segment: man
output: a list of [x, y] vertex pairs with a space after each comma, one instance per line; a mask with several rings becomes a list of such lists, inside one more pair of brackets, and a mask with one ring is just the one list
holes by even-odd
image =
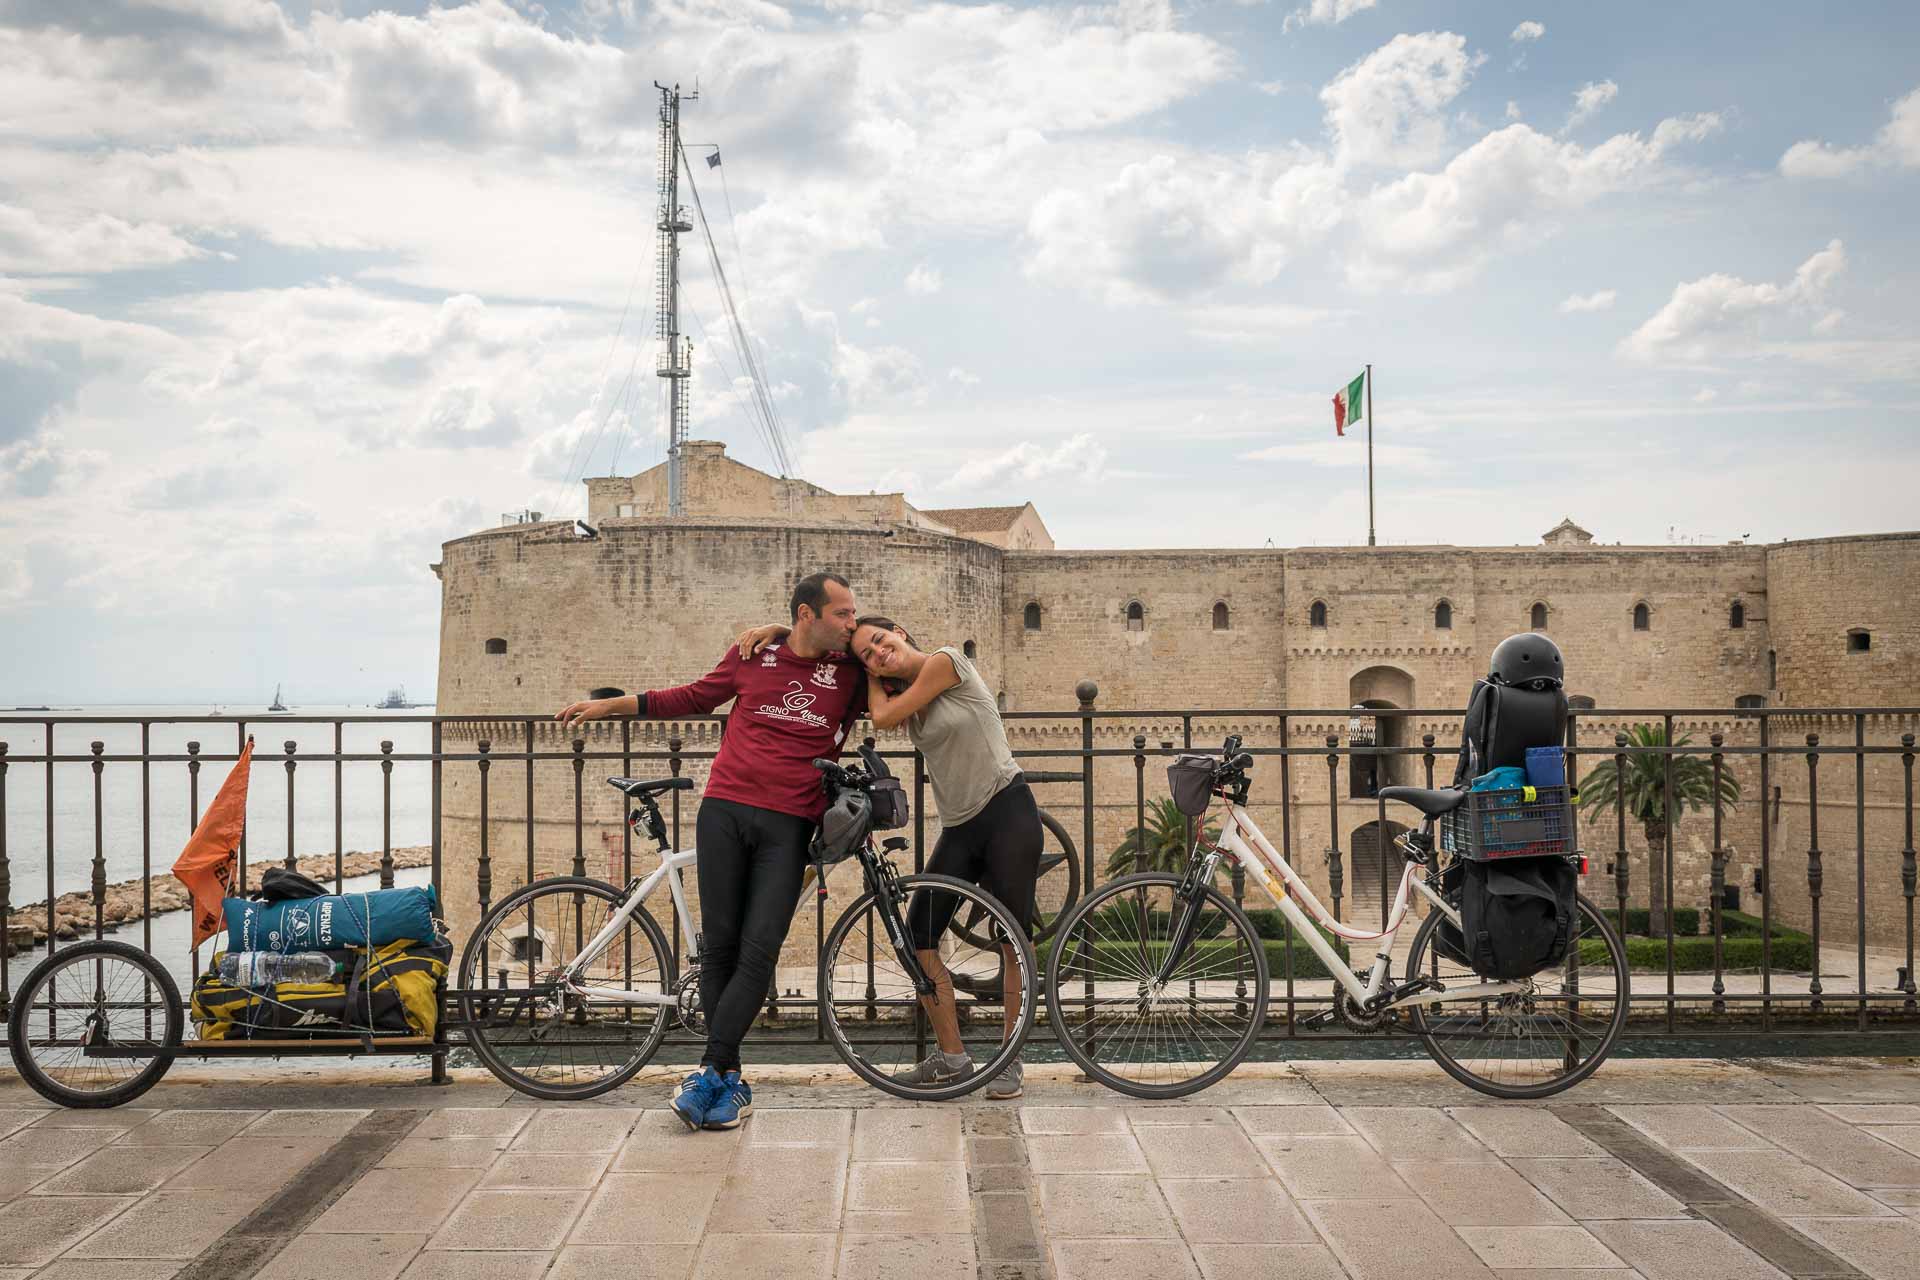
[[732, 646], [711, 673], [688, 685], [572, 704], [556, 717], [566, 724], [618, 715], [669, 718], [711, 713], [731, 699], [735, 704], [708, 779], [696, 825], [698, 886], [702, 915], [701, 1002], [710, 1035], [699, 1068], [678, 1085], [670, 1105], [691, 1130], [734, 1128], [751, 1112], [751, 1088], [743, 1078], [738, 1046], [765, 999], [799, 896], [813, 831], [827, 800], [812, 759], [839, 757], [852, 724], [865, 708], [865, 675], [847, 651], [858, 611], [849, 583], [837, 574], [815, 573], [796, 584], [789, 603], [793, 629], [783, 643], [764, 648], [745, 661]]

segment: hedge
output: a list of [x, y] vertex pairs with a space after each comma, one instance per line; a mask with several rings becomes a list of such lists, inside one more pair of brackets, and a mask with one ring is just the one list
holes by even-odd
[[[1286, 970], [1287, 943], [1292, 933], [1289, 921], [1276, 909], [1262, 909], [1247, 913], [1267, 952], [1271, 977], [1276, 984], [1283, 982]], [[1131, 909], [1117, 904], [1100, 910], [1099, 931], [1109, 937], [1132, 938], [1137, 917]], [[1332, 976], [1309, 945], [1297, 939], [1293, 949], [1293, 972], [1296, 979], [1320, 979]], [[1321, 935], [1343, 962], [1351, 964], [1351, 957], [1346, 943], [1320, 928]], [[1152, 927], [1163, 939], [1168, 931], [1168, 912], [1152, 912]], [[1203, 941], [1198, 946], [1215, 948], [1232, 945], [1223, 941]], [[1210, 932], [1217, 936], [1226, 925], [1225, 916], [1217, 916], [1218, 926]], [[1166, 944], [1148, 941], [1149, 954]]]
[[[1674, 933], [1678, 936], [1698, 935], [1701, 931], [1703, 911], [1695, 907], [1676, 907], [1671, 909]], [[1624, 932], [1629, 935], [1657, 936], [1651, 933], [1651, 911], [1647, 908], [1629, 907], [1626, 912], [1627, 926]], [[1602, 913], [1616, 929], [1621, 928], [1618, 908], [1605, 908]]]

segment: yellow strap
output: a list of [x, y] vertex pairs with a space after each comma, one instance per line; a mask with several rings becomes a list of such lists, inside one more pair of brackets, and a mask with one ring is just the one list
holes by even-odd
[[1530, 803], [1537, 801], [1537, 791], [1535, 787], [1528, 785], [1523, 787], [1523, 802]]

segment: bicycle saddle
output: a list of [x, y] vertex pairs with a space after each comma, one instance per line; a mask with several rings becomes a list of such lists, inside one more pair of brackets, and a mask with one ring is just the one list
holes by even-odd
[[1378, 794], [1382, 799], [1410, 804], [1429, 818], [1435, 818], [1453, 811], [1466, 799], [1467, 791], [1458, 789], [1433, 789], [1405, 786], [1389, 786], [1380, 789]]
[[690, 777], [671, 777], [650, 780], [611, 776], [606, 779], [607, 784], [620, 789], [626, 796], [635, 797], [660, 792], [692, 789], [694, 782]]

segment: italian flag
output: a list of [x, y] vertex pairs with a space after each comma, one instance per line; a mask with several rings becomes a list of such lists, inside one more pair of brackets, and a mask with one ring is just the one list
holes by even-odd
[[1336, 433], [1344, 437], [1345, 426], [1361, 417], [1364, 412], [1366, 375], [1364, 371], [1333, 397]]

